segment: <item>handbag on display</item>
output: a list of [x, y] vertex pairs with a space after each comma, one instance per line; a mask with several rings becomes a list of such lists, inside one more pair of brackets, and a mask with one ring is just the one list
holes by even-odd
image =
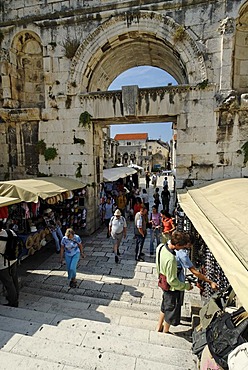
[[206, 334], [207, 342], [209, 350], [216, 362], [218, 364], [224, 369], [228, 369], [228, 355], [237, 347], [242, 344], [247, 342], [248, 338], [248, 314], [242, 306], [241, 308], [231, 314], [226, 312], [222, 315], [216, 318], [209, 326], [206, 330]]
[[[166, 276], [161, 273], [159, 273], [158, 280], [158, 286], [164, 291], [169, 291], [170, 289], [170, 285], [168, 284]], [[164, 246], [164, 244], [162, 244], [159, 249], [158, 256], [158, 262], [159, 272], [160, 270], [160, 257], [161, 251]]]

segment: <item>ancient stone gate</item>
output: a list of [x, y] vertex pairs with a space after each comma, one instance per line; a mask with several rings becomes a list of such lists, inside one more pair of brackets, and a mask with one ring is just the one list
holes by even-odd
[[[245, 150], [247, 141], [248, 77], [248, 2], [244, 0], [221, 0], [217, 1], [189, 0], [149, 1], [74, 0], [7, 0], [0, 2], [1, 21], [0, 30], [0, 74], [0, 126], [2, 155], [0, 159], [0, 180], [41, 175], [61, 175], [78, 178], [88, 185], [92, 196], [89, 197], [89, 215], [93, 221], [97, 206], [97, 186], [102, 178], [102, 126], [117, 122], [144, 122], [172, 120], [177, 138], [176, 160], [177, 186], [181, 187], [184, 180], [190, 178], [195, 184], [214, 179], [232, 177], [241, 177], [247, 175]], [[155, 87], [151, 89], [139, 89], [135, 87], [114, 92], [107, 92], [108, 86], [122, 72], [133, 66], [150, 65], [166, 70], [178, 81], [178, 87]], [[92, 230], [96, 227], [92, 224], [88, 227]], [[44, 157], [44, 147], [47, 151]]]

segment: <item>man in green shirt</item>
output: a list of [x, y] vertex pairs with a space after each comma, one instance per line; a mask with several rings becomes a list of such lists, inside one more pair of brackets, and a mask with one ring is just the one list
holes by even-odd
[[161, 310], [158, 323], [156, 330], [160, 332], [169, 333], [170, 325], [176, 326], [180, 324], [181, 308], [180, 291], [186, 290], [190, 290], [194, 287], [189, 283], [181, 282], [177, 276], [177, 265], [175, 249], [176, 250], [184, 249], [189, 242], [189, 236], [182, 232], [175, 231], [172, 234], [170, 242], [162, 246], [160, 253], [160, 263], [158, 263], [158, 256], [161, 244], [157, 247], [156, 252], [156, 263], [158, 274], [161, 273], [166, 276], [170, 289], [167, 291], [163, 291], [163, 298], [161, 306]]

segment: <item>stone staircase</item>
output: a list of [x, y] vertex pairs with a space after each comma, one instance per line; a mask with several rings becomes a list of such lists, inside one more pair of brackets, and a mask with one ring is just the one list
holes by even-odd
[[[60, 265], [58, 256], [45, 249], [34, 255], [23, 261], [20, 267], [21, 283], [20, 299], [18, 308], [7, 307], [0, 304], [0, 370], [16, 369], [21, 370], [48, 369], [71, 370], [75, 369], [94, 370], [162, 370], [195, 370], [197, 361], [191, 352], [191, 301], [200, 300], [197, 288], [185, 294], [185, 302], [182, 312], [182, 321], [180, 326], [171, 329], [176, 335], [159, 333], [155, 331], [161, 304], [161, 291], [157, 285], [157, 277], [154, 257], [149, 257], [149, 236], [144, 246], [145, 262], [135, 262], [134, 255], [133, 225], [129, 224], [127, 238], [121, 245], [120, 264], [115, 263], [110, 239], [106, 239], [106, 229], [84, 239], [86, 259], [80, 260], [77, 272], [78, 289], [69, 289], [65, 265]], [[0, 296], [0, 303], [5, 303], [4, 298]]]

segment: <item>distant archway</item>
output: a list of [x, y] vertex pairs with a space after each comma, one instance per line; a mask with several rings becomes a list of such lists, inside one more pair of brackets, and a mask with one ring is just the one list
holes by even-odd
[[185, 29], [169, 17], [153, 12], [140, 12], [127, 24], [127, 17], [126, 13], [113, 17], [101, 25], [91, 34], [85, 39], [78, 49], [73, 59], [69, 75], [69, 79], [67, 87], [67, 94], [72, 95], [82, 92], [92, 92], [100, 89], [105, 91], [113, 80], [121, 73], [126, 70], [135, 66], [146, 65], [157, 67], [169, 72], [180, 84], [190, 83], [195, 84], [204, 80], [207, 78], [207, 74], [203, 56], [196, 43]]

